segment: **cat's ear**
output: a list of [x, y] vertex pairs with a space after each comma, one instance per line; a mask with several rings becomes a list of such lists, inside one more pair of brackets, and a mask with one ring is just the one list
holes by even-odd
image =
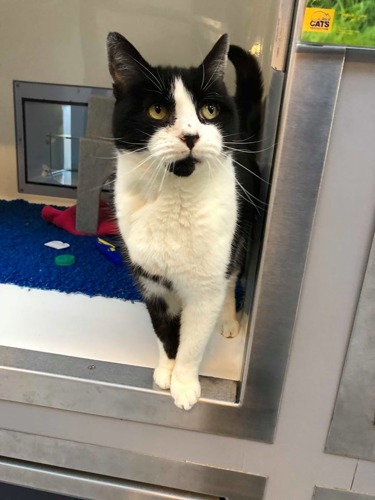
[[227, 34], [223, 34], [205, 58], [201, 66], [204, 72], [206, 81], [211, 78], [212, 79], [223, 79], [226, 67], [228, 57], [229, 45], [229, 38]]
[[126, 91], [129, 84], [132, 81], [143, 73], [150, 71], [150, 67], [134, 46], [124, 37], [120, 34], [115, 32], [109, 32], [107, 39], [107, 45], [109, 68], [114, 84], [114, 91], [115, 97], [118, 97], [121, 93]]

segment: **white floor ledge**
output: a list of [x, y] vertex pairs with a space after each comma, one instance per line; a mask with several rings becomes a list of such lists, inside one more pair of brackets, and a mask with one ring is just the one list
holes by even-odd
[[[92, 359], [154, 368], [157, 361], [157, 352], [156, 337], [152, 329], [151, 322], [144, 304], [127, 302], [121, 300], [98, 297], [91, 298], [80, 294], [67, 294], [58, 292], [21, 288], [17, 286], [0, 284], [0, 344], [6, 346]], [[240, 380], [245, 340], [243, 332], [236, 339], [225, 339], [217, 332], [213, 333], [202, 364], [201, 373], [205, 375], [235, 380]]]

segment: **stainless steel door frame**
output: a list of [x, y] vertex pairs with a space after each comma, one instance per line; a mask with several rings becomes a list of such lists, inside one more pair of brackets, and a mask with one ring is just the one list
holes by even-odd
[[10, 458], [0, 458], [0, 481], [70, 495], [98, 500], [114, 499], [145, 500], [149, 498], [192, 499], [210, 499], [224, 497], [229, 500], [262, 500], [266, 482], [266, 477], [191, 463], [176, 461], [137, 453], [129, 451], [10, 431], [0, 430], [1, 454]]

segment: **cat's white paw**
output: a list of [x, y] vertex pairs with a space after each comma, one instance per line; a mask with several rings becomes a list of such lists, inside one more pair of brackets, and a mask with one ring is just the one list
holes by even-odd
[[170, 388], [172, 375], [172, 370], [168, 368], [162, 367], [157, 367], [154, 371], [153, 378], [154, 382], [162, 389], [168, 389]]
[[226, 338], [233, 338], [235, 337], [239, 334], [240, 328], [239, 322], [236, 320], [224, 320], [222, 323], [221, 330], [221, 334]]
[[199, 381], [197, 377], [193, 377], [189, 380], [184, 380], [184, 382], [179, 381], [177, 377], [173, 373], [171, 384], [171, 394], [174, 399], [176, 406], [182, 409], [189, 410], [195, 405], [199, 398], [201, 394], [201, 387]]

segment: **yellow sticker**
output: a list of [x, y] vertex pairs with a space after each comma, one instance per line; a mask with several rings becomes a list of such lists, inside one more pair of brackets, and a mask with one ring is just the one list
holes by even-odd
[[303, 25], [303, 32], [327, 33], [331, 32], [333, 24], [335, 9], [315, 8], [306, 8], [305, 13]]

